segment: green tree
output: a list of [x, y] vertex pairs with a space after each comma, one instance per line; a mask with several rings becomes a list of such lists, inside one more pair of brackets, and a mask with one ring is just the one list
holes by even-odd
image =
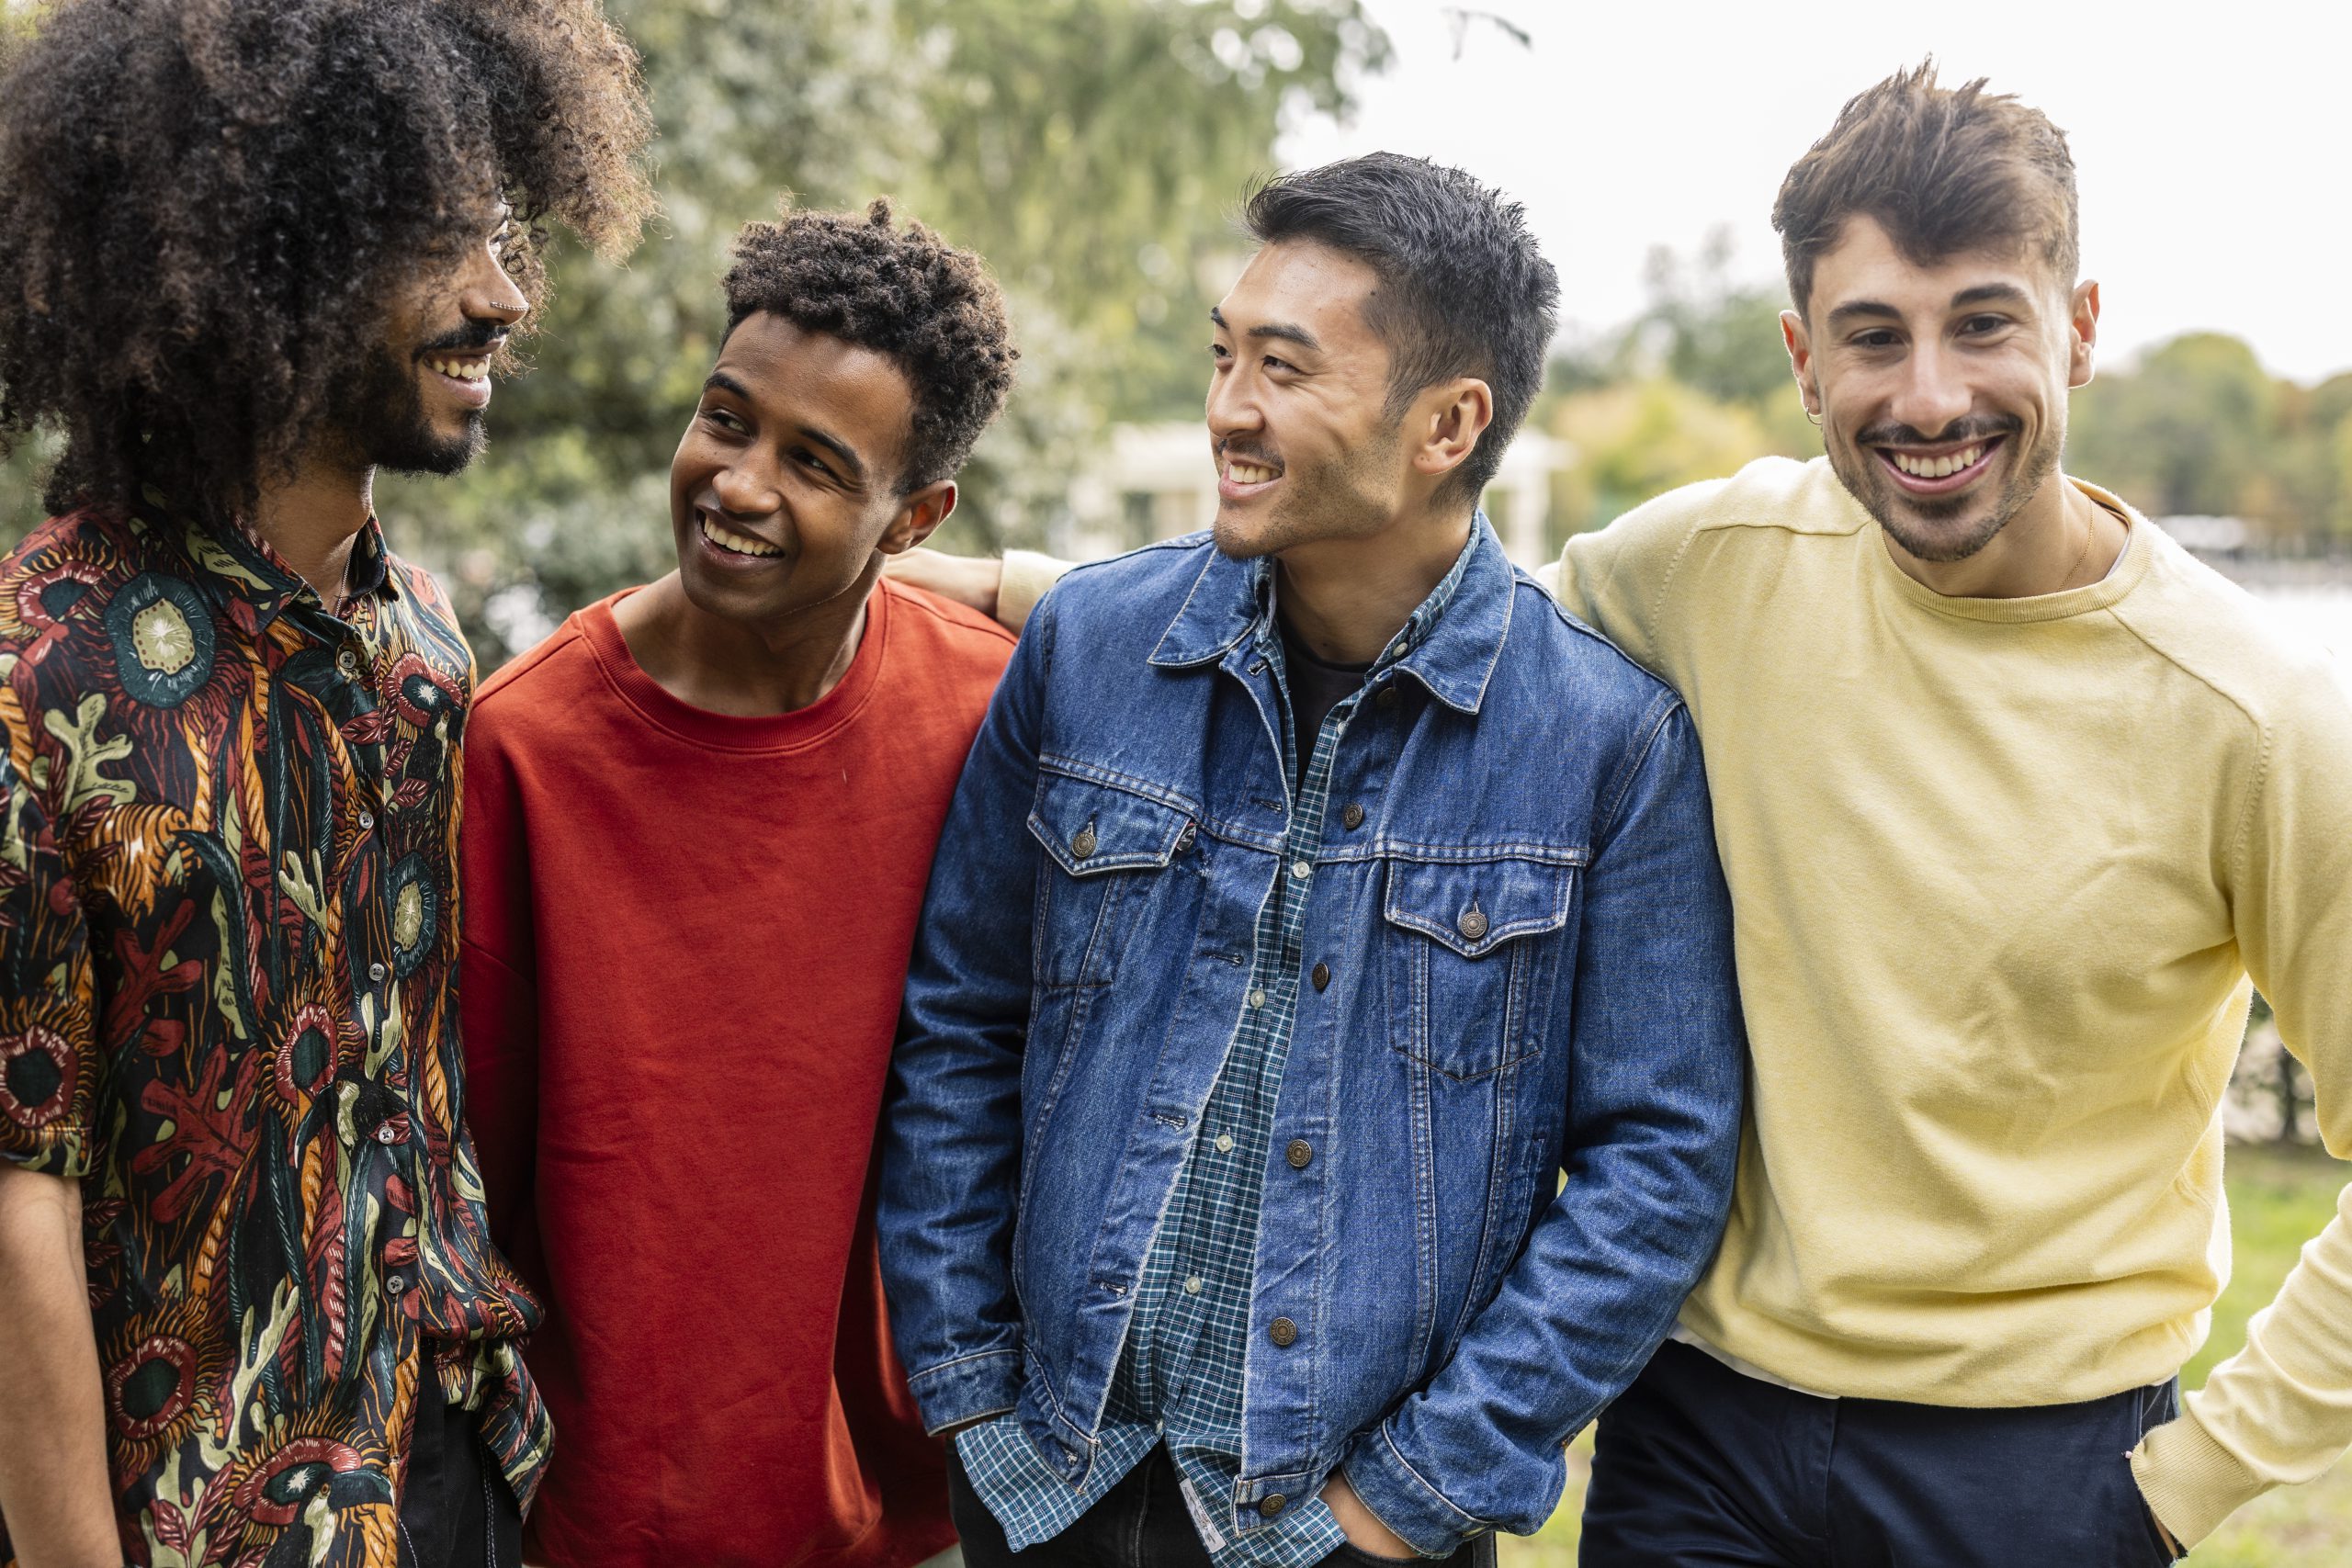
[[2179, 336], [2153, 349], [2127, 372], [2102, 376], [2071, 399], [2068, 468], [2115, 490], [2152, 514], [2243, 515], [2279, 523], [2275, 471], [2279, 389], [2245, 343], [2225, 334], [2202, 333]]

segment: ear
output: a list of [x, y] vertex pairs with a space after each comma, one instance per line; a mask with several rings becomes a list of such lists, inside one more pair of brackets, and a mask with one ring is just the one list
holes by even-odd
[[1423, 436], [1413, 454], [1412, 466], [1416, 473], [1431, 479], [1442, 479], [1469, 457], [1493, 418], [1492, 390], [1482, 378], [1462, 378], [1426, 389], [1415, 402], [1422, 416]]
[[954, 510], [958, 493], [955, 480], [945, 479], [917, 490], [902, 499], [901, 507], [876, 546], [878, 552], [886, 556], [899, 555], [922, 544]]
[[2099, 284], [2095, 280], [2086, 280], [2075, 286], [2070, 300], [2069, 321], [2069, 389], [2078, 389], [2090, 383], [2095, 374], [2094, 361], [2100, 306]]
[[1805, 412], [1817, 422], [1822, 416], [1822, 402], [1817, 378], [1812, 360], [1808, 329], [1803, 317], [1794, 310], [1784, 310], [1780, 314], [1780, 323], [1793, 378], [1800, 390]]

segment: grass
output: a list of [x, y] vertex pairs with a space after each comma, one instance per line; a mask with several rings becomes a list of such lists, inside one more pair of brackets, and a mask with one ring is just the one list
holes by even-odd
[[[2333, 1217], [2337, 1194], [2352, 1170], [2315, 1151], [2234, 1145], [2228, 1153], [2226, 1179], [2231, 1207], [2234, 1261], [2231, 1283], [2217, 1304], [2207, 1347], [2183, 1370], [2183, 1387], [2196, 1388], [2213, 1365], [2242, 1346], [2247, 1319], [2272, 1297], [2304, 1244]], [[2352, 1562], [2352, 1465], [2341, 1463], [2310, 1484], [2275, 1491], [2240, 1510], [2187, 1560], [2197, 1568], [2284, 1568], [2328, 1562]], [[1589, 1474], [1590, 1435], [1588, 1430], [1570, 1446], [1568, 1486], [1557, 1512], [1540, 1533], [1532, 1538], [1500, 1537], [1498, 1568], [1574, 1568], [1584, 1487]]]

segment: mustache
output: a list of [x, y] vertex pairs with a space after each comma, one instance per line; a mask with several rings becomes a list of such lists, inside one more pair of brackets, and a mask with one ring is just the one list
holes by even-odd
[[485, 321], [469, 321], [458, 328], [423, 344], [417, 352], [421, 355], [438, 353], [461, 353], [472, 351], [494, 351], [504, 343], [512, 329], [502, 323]]
[[1277, 455], [1255, 443], [1245, 439], [1228, 438], [1217, 444], [1216, 454], [1220, 463], [1227, 459], [1236, 458], [1279, 469], [1283, 466]]
[[1934, 435], [1925, 434], [1906, 424], [1894, 422], [1866, 427], [1853, 437], [1858, 446], [1939, 445], [1953, 442], [1979, 441], [2018, 433], [2022, 428], [2022, 419], [2012, 416], [1967, 417], [1954, 422]]

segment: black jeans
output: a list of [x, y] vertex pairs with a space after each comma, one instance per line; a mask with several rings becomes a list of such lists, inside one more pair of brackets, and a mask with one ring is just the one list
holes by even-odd
[[2150, 1568], [2173, 1562], [2124, 1459], [2144, 1431], [2177, 1414], [2177, 1381], [2075, 1404], [1980, 1410], [1860, 1399], [1821, 1400], [1748, 1377], [1689, 1347], [1669, 1341], [1600, 1422], [1578, 1561], [1589, 1568]]
[[[1157, 1448], [1063, 1534], [1017, 1552], [1011, 1549], [1001, 1528], [974, 1490], [950, 1442], [949, 1503], [967, 1568], [1208, 1568], [1210, 1559], [1182, 1498], [1177, 1470], [1165, 1447]], [[1444, 1568], [1495, 1568], [1494, 1537], [1487, 1533], [1469, 1541], [1442, 1562]], [[1324, 1560], [1319, 1568], [1392, 1568], [1396, 1561], [1344, 1546]], [[1413, 1559], [1418, 1568], [1430, 1560]]]
[[401, 1568], [521, 1568], [521, 1514], [506, 1480], [480, 1438], [476, 1414], [435, 1398], [428, 1373], [425, 1393], [428, 1404], [418, 1412], [399, 1517]]

